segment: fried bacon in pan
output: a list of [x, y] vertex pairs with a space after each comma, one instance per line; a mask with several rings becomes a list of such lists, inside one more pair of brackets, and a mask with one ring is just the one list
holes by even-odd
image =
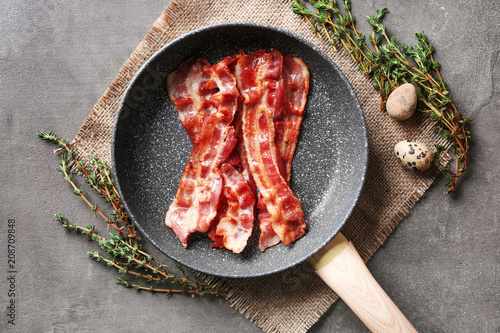
[[226, 66], [228, 61], [224, 60], [215, 65], [203, 67], [205, 72], [210, 73], [210, 77], [205, 86], [212, 89], [216, 87], [220, 90], [210, 97], [210, 102], [217, 109], [205, 117], [199, 136], [191, 137], [195, 143], [189, 161], [184, 170], [176, 197], [168, 210], [165, 221], [166, 225], [172, 229], [183, 245], [187, 248], [187, 240], [189, 235], [194, 232], [207, 232], [217, 212], [217, 208], [223, 186], [223, 177], [220, 170], [220, 166], [227, 158], [236, 144], [236, 138], [234, 128], [230, 126], [237, 108], [239, 95], [234, 77]]
[[[281, 55], [277, 50], [267, 54], [263, 49], [247, 56], [242, 50], [211, 67], [205, 59], [191, 58], [167, 77], [167, 87], [169, 96], [175, 104], [181, 121], [194, 144], [193, 151], [184, 171], [176, 197], [167, 213], [166, 224], [172, 228], [183, 245], [187, 246], [188, 235], [195, 231], [206, 232], [214, 242], [213, 247], [224, 247], [236, 253], [243, 251], [251, 234], [255, 212], [255, 200], [256, 182], [259, 189], [259, 217], [261, 232], [258, 248], [263, 251], [281, 241], [287, 245], [305, 234], [305, 224], [300, 204], [289, 188], [291, 165], [309, 86], [309, 74], [306, 64], [300, 59]], [[236, 81], [241, 92], [241, 97], [236, 87]]]
[[215, 226], [215, 235], [217, 236], [216, 245], [219, 244], [221, 237], [223, 246], [235, 253], [239, 253], [243, 251], [252, 232], [254, 219], [255, 199], [254, 193], [247, 182], [237, 170], [229, 163], [223, 163], [220, 168], [224, 179], [224, 198], [226, 202], [226, 213], [221, 218]]
[[284, 165], [275, 142], [275, 133], [274, 120], [281, 115], [285, 101], [285, 92], [282, 74], [283, 62], [283, 57], [281, 53], [275, 50], [269, 53], [261, 50], [248, 55], [243, 56], [236, 65], [235, 74], [239, 90], [244, 99], [242, 104], [243, 134], [245, 148], [251, 172], [260, 194], [268, 212], [272, 228], [281, 241], [287, 245], [301, 237], [305, 234], [305, 221], [299, 200], [294, 196], [288, 185], [287, 181], [283, 176]]
[[[284, 83], [285, 101], [283, 112], [274, 120], [275, 132], [275, 143], [280, 155], [284, 168], [284, 173], [282, 175], [289, 185], [290, 180], [292, 161], [307, 99], [307, 95], [309, 90], [309, 71], [307, 66], [301, 58], [283, 55], [283, 69], [282, 74]], [[259, 196], [258, 206], [259, 212], [258, 217], [261, 232], [259, 240], [259, 250], [263, 253], [267, 248], [278, 244], [280, 239], [274, 231], [272, 227], [271, 217], [261, 196]]]
[[[211, 225], [207, 233], [208, 237], [214, 241], [213, 247], [224, 247], [236, 253], [242, 252], [246, 246], [248, 239], [251, 235], [255, 216], [255, 187], [248, 168], [245, 163], [247, 158], [241, 154], [242, 144], [240, 139], [241, 135], [241, 118], [236, 112], [232, 126], [234, 127], [237, 139], [236, 147], [226, 161], [220, 168], [224, 179], [224, 186], [216, 216]], [[232, 75], [233, 74], [236, 63], [245, 53], [240, 49], [238, 52], [224, 60]]]

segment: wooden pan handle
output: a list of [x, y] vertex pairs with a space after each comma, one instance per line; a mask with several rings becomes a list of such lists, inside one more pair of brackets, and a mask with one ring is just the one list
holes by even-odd
[[328, 263], [324, 263], [320, 269], [317, 265], [312, 265], [318, 268], [316, 272], [344, 301], [352, 310], [372, 332], [417, 332], [408, 320], [384, 291], [376, 281], [367, 268], [365, 264], [350, 240], [344, 249]]

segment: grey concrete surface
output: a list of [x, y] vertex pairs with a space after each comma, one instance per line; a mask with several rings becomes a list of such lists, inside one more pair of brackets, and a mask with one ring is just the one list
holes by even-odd
[[[194, 299], [176, 296], [164, 300], [163, 296], [137, 292], [115, 285], [115, 272], [106, 269], [85, 255], [96, 246], [75, 235], [64, 232], [53, 220], [53, 214], [59, 211], [78, 224], [97, 223], [91, 212], [72, 192], [56, 170], [58, 158], [52, 154], [52, 147], [36, 138], [36, 130], [54, 130], [61, 136], [71, 139], [121, 66], [168, 2], [155, 0], [70, 2], [57, 0], [32, 1], [26, 2], [3, 0], [0, 15], [0, 257], [0, 332], [257, 332], [261, 331], [226, 303], [223, 299], [210, 297]], [[361, 18], [386, 5], [391, 12], [385, 21], [390, 32], [400, 41], [414, 44], [413, 32], [424, 30], [434, 45], [455, 102], [465, 115], [473, 120], [469, 170], [462, 180], [457, 193], [446, 197], [443, 193], [443, 178], [437, 181], [368, 264], [374, 276], [420, 332], [500, 332], [499, 180], [500, 146], [499, 88], [500, 80], [500, 14], [498, 1], [454, 1], [450, 0], [410, 1], [353, 0], [353, 12], [360, 20], [361, 31], [369, 31]], [[363, 332], [368, 331], [343, 302], [338, 302], [312, 327], [311, 332]], [[9, 286], [7, 241], [9, 219], [15, 219], [16, 241], [16, 326], [8, 324]]]

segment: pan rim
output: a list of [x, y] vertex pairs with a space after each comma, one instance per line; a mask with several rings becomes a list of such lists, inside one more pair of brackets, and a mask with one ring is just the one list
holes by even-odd
[[[173, 40], [156, 52], [142, 65], [128, 85], [122, 97], [115, 116], [113, 125], [111, 143], [111, 165], [116, 187], [120, 196], [125, 209], [136, 227], [152, 245], [162, 253], [171, 259], [185, 266], [198, 272], [219, 277], [230, 278], [252, 278], [265, 276], [284, 271], [300, 264], [307, 260], [324, 247], [339, 233], [351, 216], [358, 202], [365, 184], [368, 166], [368, 156], [369, 150], [368, 139], [368, 135], [364, 113], [354, 89], [345, 75], [335, 63], [332, 59], [311, 42], [289, 31], [274, 26], [251, 22], [226, 22], [202, 27], [198, 29], [191, 31]], [[356, 108], [360, 110], [360, 115], [363, 126], [363, 131], [359, 133], [364, 143], [363, 150], [361, 151], [363, 160], [361, 176], [359, 180], [359, 187], [353, 190], [355, 198], [352, 202], [348, 212], [345, 216], [344, 220], [332, 234], [312, 251], [298, 260], [288, 265], [266, 271], [243, 275], [241, 274], [231, 274], [227, 272], [213, 273], [215, 272], [206, 272], [197, 267], [191, 266], [189, 262], [184, 262], [166, 251], [158, 244], [153, 240], [136, 219], [124, 197], [117, 172], [115, 156], [116, 138], [117, 126], [124, 109], [124, 104], [131, 92], [131, 89], [148, 66], [168, 48], [199, 33], [215, 29], [235, 27], [255, 27], [263, 29], [268, 29], [291, 37], [311, 48], [315, 51], [323, 58], [334, 68], [348, 88], [356, 103]]]

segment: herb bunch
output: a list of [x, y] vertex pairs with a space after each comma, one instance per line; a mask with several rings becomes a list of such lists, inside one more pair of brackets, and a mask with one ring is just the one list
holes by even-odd
[[[55, 143], [67, 153], [62, 153], [57, 170], [63, 173], [65, 180], [72, 186], [74, 194], [79, 196], [92, 210], [96, 216], [102, 217], [108, 228], [113, 228], [108, 239], [96, 233], [95, 226], [91, 225], [84, 227], [70, 223], [64, 216], [59, 213], [55, 215], [55, 219], [62, 224], [63, 229], [76, 231], [87, 238], [98, 243], [103, 252], [96, 251], [87, 253], [90, 258], [103, 263], [109, 268], [113, 267], [118, 270], [117, 284], [137, 290], [144, 290], [162, 293], [168, 296], [174, 293], [188, 294], [192, 296], [199, 295], [223, 295], [222, 291], [215, 289], [209, 285], [188, 277], [180, 264], [175, 264], [180, 276], [167, 272], [167, 266], [162, 264], [142, 249], [141, 240], [134, 225], [125, 210], [116, 187], [112, 174], [104, 161], [98, 160], [90, 154], [90, 167], [78, 159], [75, 152], [68, 145], [67, 140], [58, 138], [55, 133], [38, 131], [37, 135], [42, 139]], [[92, 204], [73, 180], [73, 174], [70, 164], [74, 164], [76, 168], [76, 173], [84, 178], [92, 190], [96, 191], [114, 210], [109, 218], [98, 208], [97, 204]], [[147, 283], [146, 285], [129, 281], [125, 276], [132, 276]], [[151, 284], [156, 282], [157, 286]]]
[[[446, 194], [453, 192], [459, 177], [464, 173], [467, 167], [467, 157], [470, 135], [469, 120], [460, 113], [454, 104], [447, 85], [440, 74], [440, 64], [435, 60], [433, 55], [434, 49], [423, 32], [416, 32], [417, 43], [414, 48], [405, 44], [400, 46], [393, 37], [389, 37], [386, 27], [381, 21], [388, 12], [387, 8], [380, 9], [374, 16], [365, 16], [372, 28], [372, 32], [368, 39], [370, 47], [365, 43], [366, 37], [355, 27], [355, 19], [351, 11], [351, 0], [342, 0], [342, 10], [335, 0], [308, 0], [313, 8], [307, 6], [300, 0], [294, 0], [292, 7], [293, 12], [303, 16], [310, 25], [314, 33], [327, 40], [337, 52], [341, 46], [359, 66], [362, 73], [371, 78], [375, 89], [381, 94], [380, 108], [385, 110], [385, 104], [390, 93], [400, 85], [411, 82], [416, 86], [418, 101], [417, 109], [436, 123], [440, 136], [451, 143], [451, 147], [455, 157], [455, 167], [441, 165], [439, 158], [434, 159], [436, 166], [447, 176]], [[439, 156], [444, 147], [436, 144], [435, 158]]]

